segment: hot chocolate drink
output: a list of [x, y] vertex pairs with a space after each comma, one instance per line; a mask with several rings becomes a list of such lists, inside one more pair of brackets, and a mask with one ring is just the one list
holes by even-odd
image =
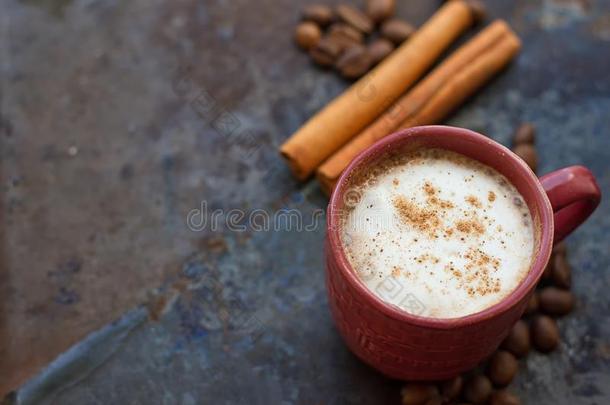
[[526, 275], [530, 267], [534, 251], [534, 225], [528, 208], [519, 192], [506, 178], [495, 170], [479, 162], [454, 152], [438, 149], [421, 149], [416, 151], [385, 158], [368, 173], [354, 174], [349, 189], [345, 194], [345, 209], [341, 227], [341, 239], [348, 261], [363, 283], [381, 299], [410, 313], [433, 318], [456, 318], [481, 311], [499, 302], [514, 290]]

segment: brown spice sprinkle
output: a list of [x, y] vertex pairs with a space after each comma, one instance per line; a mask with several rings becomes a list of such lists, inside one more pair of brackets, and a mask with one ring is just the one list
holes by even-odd
[[499, 279], [492, 276], [492, 272], [499, 268], [500, 262], [497, 258], [492, 257], [479, 249], [471, 249], [463, 256], [467, 261], [463, 272], [456, 269], [452, 266], [449, 269], [455, 277], [459, 279], [459, 288], [464, 288], [471, 297], [475, 295], [484, 296], [493, 293], [498, 293], [501, 289], [501, 284]]
[[449, 264], [445, 266], [445, 270], [450, 272], [452, 273], [454, 277], [459, 279], [463, 277], [463, 273], [459, 270], [452, 264]]
[[483, 207], [479, 199], [476, 197], [472, 195], [470, 195], [466, 197], [466, 201], [471, 205], [474, 207], [479, 208]]
[[431, 236], [435, 235], [441, 223], [436, 210], [423, 208], [420, 207], [403, 196], [399, 196], [394, 199], [394, 205], [402, 221], [411, 225], [423, 232], [427, 233]]
[[425, 182], [423, 188], [424, 191], [428, 196], [432, 196], [436, 195], [437, 191], [434, 187], [430, 182]]
[[497, 258], [493, 258], [481, 250], [479, 249], [471, 249], [466, 253], [465, 258], [470, 260], [477, 266], [482, 266], [491, 264], [496, 271], [499, 267], [500, 263]]
[[450, 201], [438, 198], [438, 190], [429, 182], [425, 182], [423, 187], [424, 193], [428, 196], [427, 201], [428, 204], [436, 206], [442, 209], [450, 209], [454, 208], [454, 204]]
[[494, 202], [496, 199], [496, 195], [493, 191], [489, 191], [488, 196], [488, 201], [490, 202]]
[[450, 209], [454, 208], [454, 204], [449, 201], [440, 199], [437, 197], [431, 197], [426, 201], [430, 204], [438, 207], [442, 209]]
[[395, 278], [399, 277], [401, 273], [401, 269], [397, 266], [394, 266], [391, 273], [394, 278]]
[[421, 264], [422, 263], [426, 262], [430, 262], [436, 264], [438, 264], [440, 261], [441, 260], [437, 257], [428, 253], [416, 257], [416, 261]]
[[477, 235], [481, 235], [485, 232], [485, 228], [481, 222], [475, 219], [470, 220], [460, 220], [456, 222], [456, 227], [458, 231], [469, 234], [472, 233]]

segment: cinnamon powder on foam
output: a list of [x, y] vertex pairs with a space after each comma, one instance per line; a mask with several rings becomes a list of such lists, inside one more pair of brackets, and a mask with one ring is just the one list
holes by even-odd
[[[461, 167], [469, 167], [472, 163], [476, 169], [490, 175], [498, 176], [499, 189], [486, 191], [478, 196], [470, 194], [463, 196], [463, 200], [471, 209], [461, 211], [460, 215], [456, 215], [456, 203], [447, 198], [445, 193], [430, 181], [424, 180], [417, 191], [422, 199], [413, 197], [413, 188], [407, 193], [391, 193], [391, 206], [402, 224], [417, 232], [420, 237], [430, 240], [459, 241], [464, 242], [483, 237], [492, 228], [492, 234], [507, 233], [506, 225], [496, 224], [486, 214], [489, 208], [500, 199], [514, 199], [510, 185], [503, 176], [484, 165], [458, 154], [440, 150], [425, 149], [399, 156], [391, 156], [382, 162], [373, 173], [359, 173], [353, 179], [353, 186], [366, 195], [367, 188], [376, 186], [384, 178], [392, 174], [388, 187], [400, 189], [402, 182], [413, 180], [394, 173], [403, 164], [418, 164], [428, 159], [432, 161], [446, 159]], [[429, 271], [430, 267], [441, 266], [454, 288], [469, 297], [487, 297], [490, 306], [510, 291], [503, 291], [502, 277], [495, 276], [502, 266], [502, 257], [497, 257], [483, 249], [471, 247], [461, 253], [459, 259], [442, 258], [426, 253], [403, 258], [421, 265], [419, 269], [407, 263], [395, 263], [388, 266], [387, 273], [397, 280], [405, 279], [415, 283]], [[382, 280], [386, 269], [379, 269], [379, 255], [383, 255], [384, 248], [395, 249], [407, 244], [389, 237], [384, 238], [381, 231], [371, 238], [361, 235], [351, 235], [358, 245], [346, 249], [351, 263], [359, 274], [374, 275], [373, 279]], [[449, 317], [466, 315], [468, 309], [457, 305], [452, 309], [428, 307], [428, 316]], [[430, 294], [430, 298], [452, 295], [451, 288], [442, 287], [437, 291], [424, 282], [426, 291]], [[348, 224], [354, 209], [349, 209], [344, 216], [344, 227]], [[470, 183], [476, 183], [474, 175], [464, 177], [465, 188]], [[501, 247], [508, 248], [505, 241], [501, 239]], [[367, 276], [365, 282], [371, 284], [371, 278]], [[525, 218], [524, 222], [531, 222], [531, 218]], [[447, 221], [448, 216], [455, 220]], [[491, 296], [496, 296], [495, 302]]]

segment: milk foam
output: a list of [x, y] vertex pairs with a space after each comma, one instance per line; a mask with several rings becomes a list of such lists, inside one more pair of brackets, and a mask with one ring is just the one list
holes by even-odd
[[411, 313], [434, 318], [455, 318], [478, 312], [495, 304], [514, 290], [527, 273], [533, 256], [534, 236], [532, 219], [522, 196], [506, 178], [490, 167], [456, 153], [435, 149], [423, 149], [400, 157], [398, 162], [387, 165], [361, 184], [356, 183], [347, 194], [346, 204], [351, 207], [344, 217], [341, 232], [342, 241], [348, 260], [366, 286], [383, 300]]

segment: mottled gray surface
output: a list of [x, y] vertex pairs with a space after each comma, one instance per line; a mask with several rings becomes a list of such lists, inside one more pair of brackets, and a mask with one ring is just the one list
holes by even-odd
[[[385, 379], [357, 361], [342, 344], [333, 327], [326, 304], [322, 270], [323, 208], [327, 202], [315, 184], [295, 184], [276, 152], [277, 146], [311, 115], [347, 85], [331, 73], [319, 71], [291, 43], [291, 31], [298, 14], [293, 1], [199, 0], [4, 0], [2, 7], [0, 149], [2, 200], [0, 296], [0, 393], [22, 386], [11, 398], [34, 404], [42, 397], [55, 404], [131, 403], [204, 404], [385, 404], [398, 403], [399, 384]], [[525, 41], [519, 60], [448, 122], [478, 130], [505, 144], [519, 121], [534, 121], [539, 131], [540, 173], [571, 164], [586, 164], [596, 175], [604, 192], [610, 196], [610, 0], [499, 1], [489, 1], [492, 16], [506, 18]], [[590, 221], [568, 240], [578, 302], [576, 311], [560, 323], [564, 339], [559, 351], [549, 356], [530, 355], [513, 387], [528, 404], [604, 404], [610, 402], [610, 325], [609, 262], [610, 202], [606, 200]], [[284, 222], [277, 231], [233, 231], [224, 226], [193, 231], [187, 227], [186, 216], [204, 202], [209, 215], [214, 209], [277, 212], [281, 207], [299, 210], [307, 223], [319, 224], [308, 231], [287, 230]], [[400, 2], [399, 15], [421, 24], [437, 5], [434, 1]], [[117, 324], [105, 325], [143, 303], [154, 320], [144, 322], [132, 312]], [[43, 373], [30, 378], [61, 353], [65, 353]], [[111, 351], [100, 336], [115, 340]], [[103, 327], [79, 345], [75, 343]]]

